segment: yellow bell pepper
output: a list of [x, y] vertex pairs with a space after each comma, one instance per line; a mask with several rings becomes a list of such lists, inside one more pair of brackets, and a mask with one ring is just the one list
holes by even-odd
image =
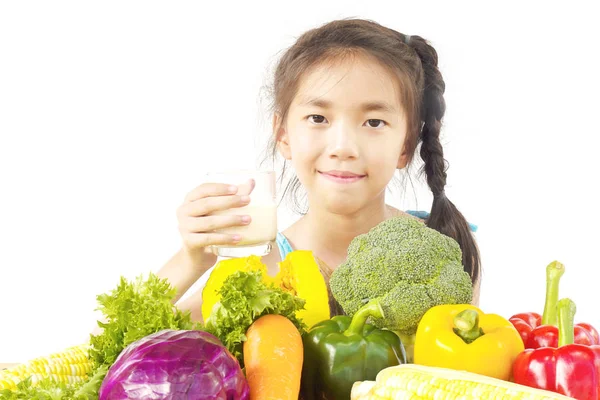
[[448, 368], [458, 370], [463, 370], [504, 380], [510, 380], [513, 362], [524, 349], [522, 340], [518, 332], [509, 321], [496, 314], [484, 314], [479, 308], [465, 304], [458, 305], [442, 305], [433, 307], [426, 312], [419, 324], [416, 334], [414, 352], [414, 363], [427, 366]]

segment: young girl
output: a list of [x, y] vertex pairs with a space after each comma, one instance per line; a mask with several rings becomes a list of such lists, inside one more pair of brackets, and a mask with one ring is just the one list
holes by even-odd
[[[307, 213], [277, 237], [280, 252], [274, 251], [262, 259], [268, 265], [274, 265], [293, 249], [309, 249], [333, 269], [342, 263], [351, 240], [386, 219], [406, 213], [385, 205], [385, 191], [396, 169], [406, 168], [412, 161], [419, 143], [428, 185], [433, 193], [433, 203], [426, 225], [457, 240], [463, 252], [463, 264], [474, 285], [474, 303], [478, 304], [480, 267], [478, 250], [466, 220], [445, 194], [446, 166], [439, 138], [445, 103], [443, 96], [445, 85], [437, 65], [437, 52], [422, 37], [406, 35], [367, 20], [345, 19], [332, 22], [303, 34], [281, 58], [275, 72], [272, 152], [281, 154], [292, 165], [298, 176], [287, 188], [297, 188], [299, 183], [306, 189], [309, 205]], [[222, 184], [203, 184], [190, 192], [178, 210], [179, 227], [183, 240], [183, 248], [159, 271], [159, 276], [166, 278], [178, 289], [178, 300], [217, 260], [207, 248], [211, 245], [237, 243], [241, 236], [215, 233], [216, 229], [251, 223], [248, 216], [211, 216], [214, 211], [247, 205], [249, 197], [236, 195], [237, 188]], [[177, 305], [181, 309], [190, 310], [194, 319], [201, 321], [201, 289]]]

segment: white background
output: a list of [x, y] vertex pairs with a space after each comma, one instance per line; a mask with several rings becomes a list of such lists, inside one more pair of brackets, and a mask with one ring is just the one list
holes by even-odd
[[[440, 66], [447, 83], [447, 113], [444, 130], [445, 154], [450, 163], [448, 195], [471, 221], [479, 225], [478, 237], [484, 268], [481, 308], [507, 316], [518, 312], [543, 310], [545, 266], [555, 258], [567, 264], [560, 295], [572, 297], [578, 304], [577, 318], [599, 325], [597, 281], [599, 262], [598, 161], [599, 64], [597, 53], [600, 30], [590, 2], [558, 7], [545, 2], [490, 2], [370, 1], [320, 1], [283, 2], [140, 2], [1, 2], [0, 14], [0, 362], [18, 362], [85, 341], [95, 322], [95, 296], [115, 287], [120, 275], [131, 277], [158, 269], [180, 246], [175, 211], [187, 192], [196, 186], [206, 171], [252, 166], [259, 157], [269, 132], [268, 100], [261, 91], [278, 56], [302, 32], [333, 19], [355, 16], [373, 19], [396, 30], [428, 38], [439, 52]], [[391, 205], [429, 210], [431, 198], [426, 186], [417, 182], [416, 189], [396, 190], [388, 197]], [[296, 217], [283, 207], [279, 210], [281, 230]]]

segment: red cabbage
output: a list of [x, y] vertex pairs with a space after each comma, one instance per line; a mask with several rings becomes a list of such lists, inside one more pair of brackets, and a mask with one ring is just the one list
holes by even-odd
[[222, 344], [216, 337], [206, 332], [194, 330], [163, 330], [136, 341], [123, 350], [109, 370], [100, 388], [99, 400], [148, 399], [174, 400], [179, 399], [214, 400], [249, 400], [249, 387], [237, 360]]

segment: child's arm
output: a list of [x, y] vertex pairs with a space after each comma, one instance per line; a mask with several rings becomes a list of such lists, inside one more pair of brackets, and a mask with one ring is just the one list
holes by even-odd
[[177, 210], [177, 214], [179, 229], [183, 241], [182, 248], [158, 271], [158, 276], [163, 279], [167, 279], [177, 290], [175, 301], [179, 300], [198, 279], [211, 267], [215, 264], [217, 257], [210, 250], [211, 245], [232, 245], [241, 240], [241, 236], [219, 233], [219, 229], [247, 225], [251, 220], [243, 215], [214, 215], [216, 212], [244, 206], [249, 203], [249, 197], [236, 195], [237, 187], [219, 183], [204, 183], [188, 193], [183, 203]]
[[[232, 235], [217, 233], [216, 230], [226, 227], [245, 225], [251, 221], [245, 220], [240, 216], [212, 216], [214, 212], [247, 205], [249, 201], [248, 196], [236, 196], [237, 188], [224, 184], [206, 183], [199, 186], [187, 194], [183, 204], [177, 210], [179, 230], [183, 240], [183, 247], [158, 271], [157, 276], [162, 279], [166, 279], [177, 291], [174, 301], [175, 304], [203, 274], [215, 264], [217, 257], [209, 249], [210, 245], [229, 244], [235, 244], [241, 239]], [[201, 290], [178, 306], [185, 310], [191, 310], [194, 317], [201, 322]], [[98, 326], [92, 331], [93, 336], [99, 334], [102, 329]]]
[[192, 320], [196, 322], [204, 323], [202, 315], [202, 293], [203, 287], [202, 287], [182, 301], [176, 304], [177, 308], [183, 312], [190, 311]]
[[168, 280], [171, 285], [177, 289], [177, 293], [174, 302], [177, 302], [200, 277], [209, 269], [207, 265], [203, 265], [192, 257], [182, 248], [159, 270], [157, 274], [159, 278]]

